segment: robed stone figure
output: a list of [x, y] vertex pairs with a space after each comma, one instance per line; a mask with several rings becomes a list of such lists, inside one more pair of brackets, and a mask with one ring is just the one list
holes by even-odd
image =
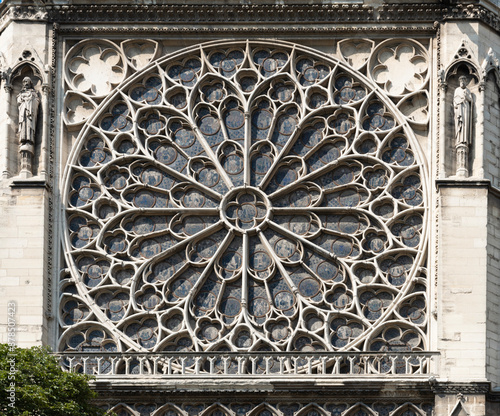
[[20, 148], [21, 164], [21, 176], [27, 177], [33, 175], [32, 165], [35, 152], [35, 137], [38, 109], [40, 100], [38, 94], [34, 88], [32, 80], [28, 77], [25, 77], [22, 82], [22, 88], [17, 97], [17, 101], [19, 113], [18, 126]]
[[455, 133], [455, 143], [457, 158], [457, 176], [468, 176], [468, 154], [472, 139], [472, 110], [473, 98], [471, 93], [467, 86], [467, 78], [462, 75], [459, 79], [460, 86], [456, 88], [453, 101], [454, 107]]

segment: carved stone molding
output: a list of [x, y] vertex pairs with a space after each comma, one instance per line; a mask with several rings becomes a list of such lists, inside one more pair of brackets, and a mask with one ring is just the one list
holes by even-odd
[[499, 31], [500, 29], [500, 17], [495, 13], [489, 10], [484, 7], [479, 5], [465, 4], [459, 4], [448, 8], [444, 10], [442, 18], [444, 20], [460, 20], [467, 19], [478, 20], [486, 24], [494, 29], [494, 30]]
[[387, 4], [378, 8], [379, 21], [389, 22], [402, 22], [410, 20], [413, 21], [438, 21], [442, 19], [443, 13], [443, 6], [439, 5], [411, 3], [409, 4]]
[[70, 33], [90, 34], [101, 33], [121, 33], [148, 34], [177, 33], [197, 35], [201, 33], [206, 33], [222, 35], [232, 34], [259, 35], [271, 33], [277, 33], [312, 34], [316, 33], [324, 35], [326, 33], [365, 33], [366, 31], [382, 33], [399, 33], [405, 31], [409, 31], [413, 34], [417, 33], [424, 34], [434, 33], [435, 29], [434, 25], [414, 26], [373, 26], [361, 28], [357, 26], [319, 26], [311, 27], [307, 26], [261, 27], [221, 27], [217, 28], [211, 27], [165, 27], [161, 26], [127, 27], [100, 27], [96, 26], [86, 27], [60, 27], [59, 33], [63, 34]]
[[336, 400], [352, 405], [360, 402], [360, 397], [366, 405], [372, 406], [376, 402], [391, 402], [395, 404], [413, 403], [419, 406], [434, 401], [434, 394], [429, 387], [428, 383], [419, 383], [408, 381], [396, 384], [388, 381], [376, 381], [362, 382], [358, 380], [352, 383], [347, 381], [344, 385], [323, 385], [319, 389], [317, 384], [311, 383], [306, 387], [281, 382], [274, 380], [270, 383], [240, 385], [236, 386], [220, 385], [216, 387], [208, 386], [207, 388], [197, 380], [181, 389], [172, 387], [168, 382], [161, 385], [137, 382], [138, 378], [134, 384], [113, 383], [113, 389], [110, 389], [111, 383], [107, 382], [103, 383], [98, 380], [90, 382], [92, 386], [99, 394], [99, 401], [106, 403], [125, 401], [134, 403], [152, 400], [160, 403], [167, 393], [169, 400], [176, 403], [192, 402], [195, 396], [197, 403], [213, 403], [215, 390], [219, 400], [237, 403], [243, 396], [246, 403], [260, 403], [267, 400], [279, 403], [283, 401], [306, 404], [313, 402], [321, 405]]
[[44, 7], [20, 6], [11, 7], [3, 16], [15, 20], [46, 20], [63, 23], [90, 22], [125, 22], [199, 23], [256, 22], [260, 23], [273, 22], [352, 22], [375, 21], [373, 7], [358, 4], [310, 5], [302, 5], [159, 5], [96, 5], [82, 6], [78, 5], [62, 6], [57, 5]]
[[[380, 23], [431, 22], [468, 19], [479, 20], [496, 30], [500, 30], [500, 16], [480, 5], [460, 4], [451, 6], [407, 3], [408, 4], [384, 5], [377, 8], [365, 5], [354, 4], [248, 5], [109, 5], [61, 5], [39, 6], [6, 6], [3, 14], [0, 18], [0, 31], [9, 21], [16, 20], [45, 21], [62, 24], [89, 23], [156, 23], [168, 24], [181, 22], [185, 24], [243, 24], [251, 23], [259, 25], [269, 23], [279, 24], [296, 23], [300, 24], [319, 23], [375, 23], [380, 27]], [[298, 30], [297, 26], [288, 29]]]
[[12, 20], [46, 21], [48, 16], [46, 8], [41, 6], [16, 6], [8, 7], [7, 5], [5, 12], [0, 18], [0, 32], [8, 22]]
[[[49, 137], [47, 145], [46, 158], [46, 177], [47, 187], [49, 191], [48, 196], [48, 203], [47, 218], [49, 223], [53, 223], [57, 215], [55, 210], [57, 210], [53, 191], [55, 179], [54, 173], [56, 156], [55, 155], [55, 137], [56, 115], [56, 78], [54, 75], [57, 62], [58, 36], [58, 24], [54, 22], [51, 33], [50, 54], [51, 60], [48, 73], [48, 82], [42, 88], [49, 101], [48, 123], [49, 127]], [[52, 320], [54, 316], [53, 309], [53, 281], [52, 276], [55, 275], [56, 251], [54, 241], [54, 227], [49, 227], [47, 234], [47, 240], [48, 244], [47, 253], [46, 273], [47, 279], [46, 290], [45, 294], [47, 307], [46, 312], [47, 319]]]
[[183, 5], [172, 5], [167, 7], [159, 5], [137, 5], [124, 7], [118, 6], [109, 6], [71, 7], [64, 10], [58, 7], [48, 8], [49, 18], [58, 21], [69, 21], [73, 22], [86, 21], [131, 22], [155, 22], [174, 23], [178, 22], [189, 23], [199, 23], [256, 22], [260, 23], [271, 22], [340, 22], [344, 21], [351, 22], [373, 21], [373, 7], [361, 5], [335, 5]]
[[434, 408], [433, 404], [426, 402], [418, 402], [399, 403], [395, 402], [379, 403], [359, 402], [352, 403], [318, 402], [314, 399], [308, 403], [299, 403], [295, 398], [285, 397], [278, 400], [271, 398], [250, 401], [244, 400], [218, 398], [216, 402], [212, 400], [206, 401], [187, 399], [180, 401], [175, 401], [171, 399], [167, 402], [156, 399], [141, 399], [141, 402], [134, 405], [130, 403], [130, 398], [118, 396], [117, 400], [109, 400], [103, 404], [105, 409], [113, 411], [119, 414], [140, 414], [146, 416], [174, 415], [178, 416], [197, 415], [203, 416], [214, 415], [274, 415], [278, 416], [299, 415], [348, 415], [374, 415], [400, 414], [417, 415], [432, 415]]
[[355, 4], [340, 4], [258, 5], [171, 5], [167, 6], [163, 5], [87, 5], [16, 6], [8, 7], [2, 19], [23, 20], [45, 20], [62, 23], [71, 22], [125, 22], [200, 23], [255, 22], [259, 23], [274, 22], [363, 22], [376, 21], [393, 22], [416, 21], [437, 21], [443, 19], [479, 19], [488, 24], [496, 27], [500, 25], [500, 18], [494, 13], [479, 5], [461, 4], [448, 7], [442, 5], [406, 3], [408, 4], [385, 4], [376, 9], [370, 6]]
[[455, 383], [437, 382], [433, 384], [431, 382], [431, 388], [434, 394], [440, 394], [467, 395], [474, 394], [488, 394], [491, 388], [490, 383], [486, 382]]

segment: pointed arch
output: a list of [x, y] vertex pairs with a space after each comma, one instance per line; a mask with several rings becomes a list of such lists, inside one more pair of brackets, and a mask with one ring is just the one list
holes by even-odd
[[201, 414], [200, 412], [200, 416], [233, 416], [233, 412], [225, 406], [220, 403], [215, 403], [205, 409]]
[[345, 416], [376, 416], [375, 412], [366, 405], [363, 403], [356, 403], [355, 405], [351, 407], [347, 412], [346, 410]]
[[315, 403], [310, 403], [299, 411], [298, 413], [297, 411], [297, 416], [328, 416], [329, 413], [325, 411], [322, 407]]
[[248, 413], [247, 416], [275, 416], [279, 415], [279, 414], [274, 407], [267, 403], [263, 403], [257, 406]]

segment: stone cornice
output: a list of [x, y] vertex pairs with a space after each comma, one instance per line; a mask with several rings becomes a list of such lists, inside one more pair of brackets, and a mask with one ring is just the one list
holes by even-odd
[[224, 24], [230, 22], [234, 24], [259, 23], [292, 23], [359, 22], [368, 22], [374, 20], [372, 7], [357, 4], [309, 5], [211, 5], [134, 5], [125, 7], [121, 6], [99, 6], [61, 8], [56, 6], [47, 8], [49, 19], [64, 22], [78, 22], [85, 21], [110, 23], [115, 22], [153, 22], [195, 24], [201, 23]]
[[11, 188], [42, 188], [49, 189], [49, 186], [45, 179], [39, 179], [41, 178], [36, 178], [22, 179], [18, 178], [14, 178], [10, 184]]
[[[387, 22], [430, 21], [439, 20], [444, 13], [451, 14], [447, 9], [439, 5], [427, 4], [415, 4], [385, 5], [376, 10], [372, 6], [348, 3], [344, 4], [265, 5], [104, 5], [70, 5], [24, 6], [5, 6], [2, 18], [8, 17], [13, 20], [45, 20], [61, 23], [151, 23], [155, 22], [170, 23], [233, 23], [296, 23], [373, 22], [377, 20]], [[485, 14], [473, 8], [457, 7], [457, 13], [465, 18]], [[376, 20], [375, 11], [379, 16]]]
[[438, 189], [443, 188], [480, 188], [487, 189], [489, 194], [497, 198], [500, 198], [500, 189], [497, 187], [492, 185], [491, 181], [487, 179], [461, 178], [451, 177], [449, 178], [441, 179], [437, 179], [435, 183]]
[[488, 382], [466, 382], [462, 383], [448, 382], [440, 382], [432, 383], [431, 381], [431, 388], [434, 394], [464, 394], [462, 395], [470, 394], [489, 394], [491, 389], [491, 384]]
[[498, 32], [500, 32], [500, 18], [498, 14], [480, 5], [466, 4], [458, 4], [444, 9], [443, 20], [477, 20], [486, 24]]
[[365, 22], [375, 21], [373, 7], [357, 4], [295, 5], [217, 5], [213, 4], [197, 5], [185, 5], [77, 5], [17, 6], [5, 7], [2, 19], [9, 18], [13, 20], [45, 20], [62, 24], [67, 23], [173, 23], [195, 24], [202, 23], [220, 24], [276, 23]]
[[171, 399], [179, 400], [192, 398], [194, 393], [199, 400], [209, 400], [216, 393], [219, 398], [229, 398], [244, 395], [246, 400], [250, 401], [259, 400], [277, 400], [292, 396], [296, 401], [309, 402], [313, 398], [318, 403], [332, 401], [333, 396], [336, 400], [358, 402], [360, 397], [368, 401], [374, 401], [384, 399], [403, 403], [409, 401], [428, 400], [433, 397], [434, 392], [428, 381], [419, 382], [406, 380], [398, 382], [392, 381], [357, 380], [353, 382], [346, 378], [343, 384], [313, 383], [283, 383], [267, 382], [260, 380], [253, 380], [246, 383], [214, 384], [208, 379], [201, 383], [197, 380], [189, 384], [171, 383], [153, 383], [145, 377], [131, 382], [115, 383], [96, 381], [91, 381], [92, 388], [97, 391], [101, 397], [109, 396], [113, 397], [140, 398], [144, 400], [149, 395], [154, 397], [167, 395]]
[[375, 27], [390, 24], [407, 24], [429, 23], [452, 20], [479, 20], [500, 32], [500, 17], [494, 12], [481, 5], [473, 4], [458, 4], [451, 6], [434, 3], [385, 4], [377, 8], [361, 4], [345, 3], [347, 4], [289, 4], [285, 5], [269, 4], [236, 5], [218, 4], [186, 5], [174, 4], [166, 5], [142, 4], [108, 5], [104, 4], [94, 5], [4, 5], [0, 19], [0, 31], [11, 21], [43, 21], [62, 24], [119, 24], [123, 26], [127, 24], [159, 24], [166, 25], [180, 23], [187, 25], [254, 25], [279, 24], [288, 25], [292, 23], [296, 25], [339, 24], [371, 24]]
[[463, 178], [453, 177], [448, 178], [438, 179], [437, 178], [436, 183], [437, 188], [447, 187], [470, 188], [491, 188], [491, 181], [486, 179]]
[[410, 26], [382, 25], [376, 26], [362, 27], [342, 25], [330, 26], [324, 25], [312, 27], [303, 25], [299, 26], [263, 27], [252, 26], [230, 27], [212, 27], [204, 25], [186, 27], [170, 26], [135, 26], [131, 27], [125, 26], [110, 26], [104, 27], [95, 25], [78, 27], [68, 26], [60, 26], [57, 33], [64, 34], [85, 34], [85, 35], [109, 33], [118, 34], [122, 33], [147, 34], [167, 34], [172, 35], [177, 34], [198, 36], [202, 33], [216, 36], [235, 35], [240, 34], [246, 36], [261, 36], [264, 34], [278, 34], [282, 33], [298, 35], [331, 34], [347, 34], [363, 32], [378, 33], [395, 33], [410, 32], [414, 35], [418, 34], [425, 35], [435, 32], [435, 26], [430, 25]]

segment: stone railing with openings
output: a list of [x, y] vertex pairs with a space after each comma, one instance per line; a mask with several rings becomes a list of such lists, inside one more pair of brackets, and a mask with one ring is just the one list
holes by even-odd
[[218, 377], [246, 377], [251, 376], [279, 378], [295, 378], [300, 374], [301, 378], [341, 378], [347, 376], [366, 377], [395, 376], [425, 378], [434, 375], [437, 367], [438, 353], [429, 352], [407, 353], [350, 353], [328, 352], [304, 353], [262, 352], [254, 353], [220, 352], [191, 352], [135, 353], [83, 352], [68, 352], [56, 354], [65, 370], [95, 375], [99, 377], [148, 376], [161, 378]]

